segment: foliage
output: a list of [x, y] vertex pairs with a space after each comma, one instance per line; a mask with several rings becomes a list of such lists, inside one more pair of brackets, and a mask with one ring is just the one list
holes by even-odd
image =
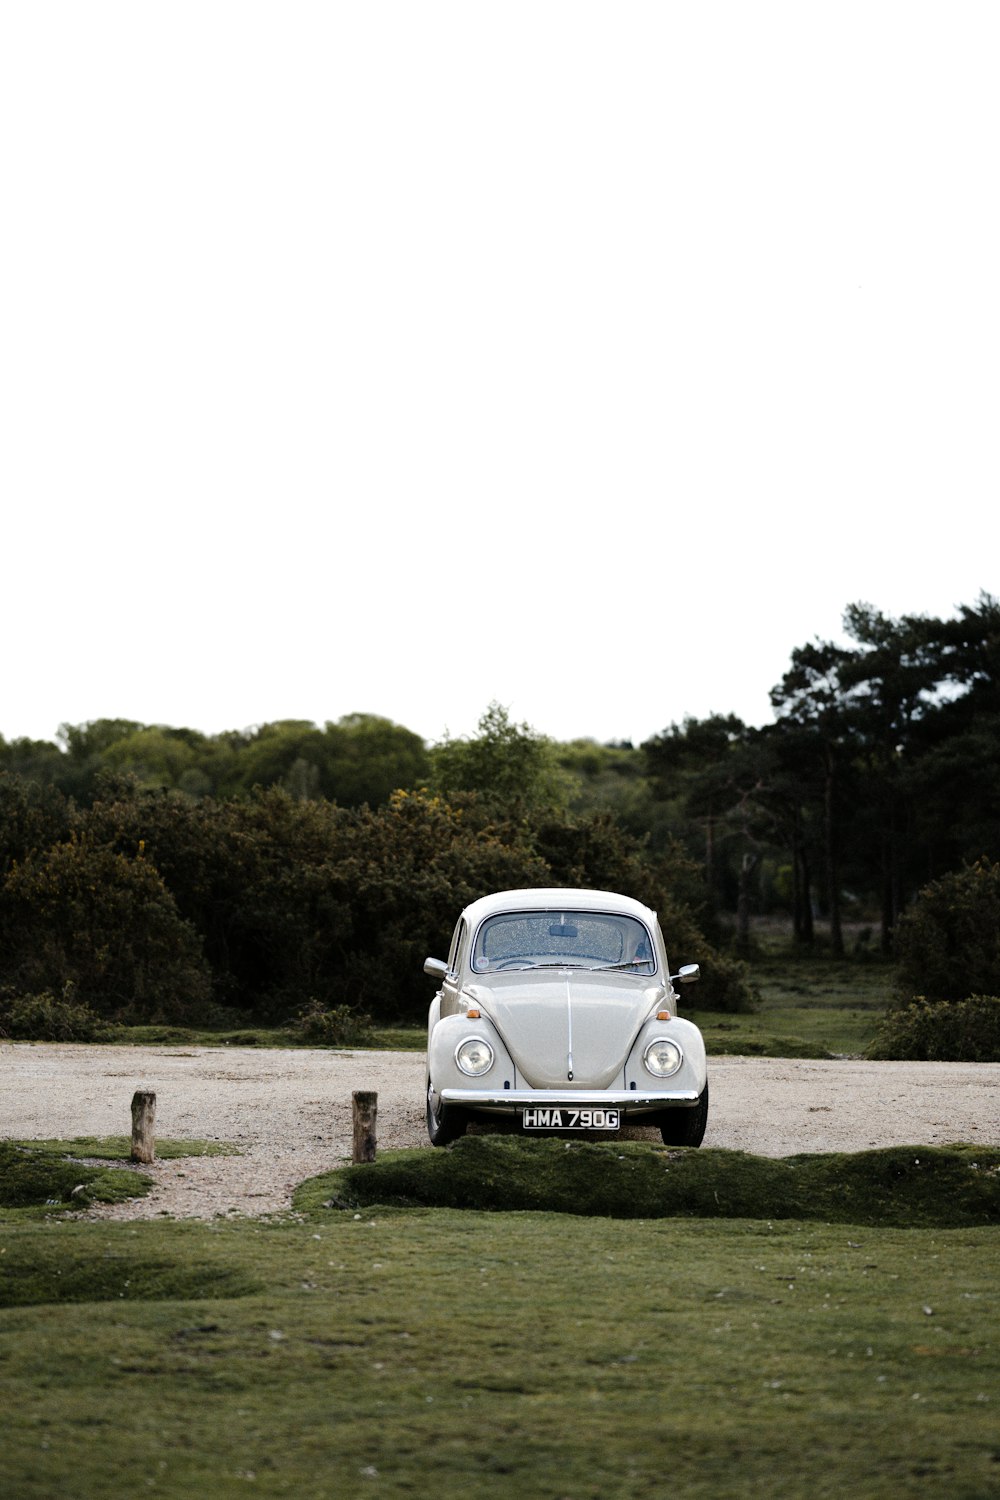
[[[95, 1202], [117, 1202], [147, 1193], [152, 1186], [152, 1179], [143, 1174], [91, 1167], [46, 1151], [7, 1141], [0, 1141], [0, 1208], [84, 1208]], [[0, 1280], [0, 1306], [18, 1305], [12, 1299], [12, 1266], [5, 1259], [3, 1276]]]
[[34, 994], [22, 994], [10, 986], [0, 987], [0, 1035], [12, 1039], [60, 1042], [95, 1042], [109, 1040], [113, 1029], [89, 1007], [77, 1001], [73, 983], [68, 981], [59, 997], [48, 991]]
[[332, 888], [351, 913], [351, 930], [342, 947], [332, 989], [340, 1002], [359, 1006], [383, 1020], [425, 1020], [431, 992], [422, 966], [426, 956], [445, 953], [460, 910], [470, 901], [492, 890], [548, 884], [548, 869], [517, 831], [494, 826], [474, 798], [449, 801], [426, 792], [398, 793], [384, 809], [362, 809], [347, 822], [337, 861], [328, 871]]
[[329, 1008], [312, 998], [300, 1011], [293, 1024], [293, 1029], [300, 1038], [309, 1045], [331, 1047], [356, 1047], [370, 1044], [372, 1039], [372, 1017], [360, 1014], [345, 1005]]
[[15, 865], [22, 862], [34, 851], [47, 848], [68, 838], [72, 822], [72, 810], [66, 798], [55, 788], [42, 782], [30, 780], [4, 771], [0, 773], [0, 880]]
[[661, 858], [651, 858], [645, 843], [626, 834], [607, 814], [597, 814], [587, 819], [548, 819], [536, 825], [533, 846], [549, 867], [551, 884], [613, 890], [643, 902], [657, 912], [672, 966], [698, 961], [703, 969], [697, 997], [698, 1006], [713, 1011], [732, 1012], [753, 1010], [758, 1000], [744, 963], [709, 943], [704, 935], [701, 905], [704, 893], [700, 872], [678, 845], [671, 845]]
[[[195, 1021], [210, 1015], [210, 1001], [264, 1024], [289, 1024], [310, 996], [325, 1010], [368, 1011], [381, 1022], [417, 1020], [427, 1003], [422, 958], [443, 949], [460, 906], [487, 890], [524, 884], [589, 884], [636, 894], [658, 910], [672, 959], [702, 962], [699, 1003], [730, 1015], [754, 1003], [743, 960], [753, 956], [752, 916], [787, 909], [802, 947], [816, 943], [815, 916], [826, 918], [833, 953], [843, 952], [846, 917], [880, 920], [882, 953], [900, 952], [909, 993], [950, 1000], [1000, 992], [999, 925], [991, 896], [966, 926], [939, 913], [937, 938], [927, 933], [928, 898], [914, 907], [916, 892], [970, 863], [1000, 859], [1000, 602], [985, 594], [948, 621], [915, 614], [892, 620], [870, 604], [851, 603], [844, 613], [845, 641], [799, 645], [772, 696], [777, 722], [757, 730], [724, 713], [676, 724], [643, 745], [555, 744], [492, 703], [472, 737], [427, 748], [416, 734], [374, 714], [354, 714], [324, 726], [291, 720], [216, 735], [110, 718], [61, 728], [58, 745], [0, 740], [0, 980], [26, 995], [58, 994], [72, 981], [78, 1000], [103, 1017]], [[735, 910], [738, 919], [728, 952], [719, 914]]]
[[468, 791], [509, 812], [528, 813], [542, 809], [565, 807], [572, 787], [560, 768], [554, 743], [525, 724], [512, 724], [507, 709], [494, 700], [479, 720], [477, 736], [456, 740], [447, 737], [433, 750], [431, 772], [433, 788], [447, 796]]
[[427, 778], [430, 761], [423, 741], [413, 732], [377, 715], [354, 713], [320, 729], [308, 721], [282, 721], [261, 726], [234, 750], [226, 776], [215, 783], [215, 790], [225, 794], [250, 792], [255, 787], [280, 786], [298, 800], [323, 797], [348, 807], [383, 805], [397, 788], [412, 788]]
[[[746, 1008], [751, 996], [743, 969], [707, 943], [691, 905], [700, 895], [700, 872], [675, 848], [653, 861], [644, 842], [624, 833], [606, 813], [577, 819], [549, 810], [528, 816], [475, 793], [396, 792], [383, 807], [341, 808], [324, 799], [300, 799], [277, 786], [227, 801], [144, 788], [104, 774], [102, 791], [90, 808], [66, 814], [70, 827], [62, 841], [25, 849], [22, 786], [9, 827], [19, 855], [0, 886], [0, 961], [4, 979], [23, 993], [59, 992], [72, 982], [77, 1000], [104, 1018], [223, 1027], [252, 1022], [300, 1027], [305, 1001], [333, 1018], [319, 1028], [332, 1038], [341, 1034], [348, 1010], [355, 1018], [343, 1035], [363, 1035], [365, 1011], [381, 1022], [424, 1021], [429, 995], [423, 959], [446, 951], [457, 914], [468, 902], [494, 889], [584, 884], [632, 893], [660, 910], [675, 961], [700, 961], [706, 974], [698, 1003], [730, 1010]], [[43, 839], [66, 828], [58, 819], [38, 824]]]
[[915, 997], [910, 1003], [894, 1007], [885, 1017], [868, 1051], [870, 1058], [930, 1061], [1000, 1062], [1000, 996], [973, 995], [962, 1001], [929, 1001], [923, 996]]
[[693, 1150], [622, 1141], [610, 1143], [478, 1134], [461, 1138], [444, 1151], [406, 1150], [383, 1154], [376, 1162], [349, 1166], [307, 1185], [295, 1199], [300, 1206], [316, 1208], [324, 1192], [336, 1208], [364, 1207], [372, 1204], [474, 1209], [501, 1212], [532, 1210], [646, 1220], [662, 1217], [800, 1219], [817, 1218], [827, 1222], [952, 1228], [1000, 1221], [1000, 1147], [896, 1147], [854, 1154], [815, 1154], [776, 1159], [718, 1149]]
[[351, 815], [325, 802], [299, 802], [282, 789], [272, 788], [244, 799], [191, 801], [172, 793], [135, 793], [96, 803], [84, 820], [90, 837], [131, 858], [143, 858], [159, 871], [181, 914], [200, 935], [212, 977], [215, 998], [233, 1008], [273, 1020], [288, 1019], [310, 994], [328, 1002], [333, 957], [349, 936], [351, 917], [327, 875], [339, 857], [340, 831]]
[[310, 721], [290, 720], [267, 723], [251, 729], [208, 735], [196, 730], [117, 719], [100, 719], [79, 725], [62, 725], [58, 736], [61, 745], [17, 739], [9, 744], [0, 737], [0, 772], [16, 773], [42, 785], [53, 785], [86, 806], [102, 795], [102, 782], [108, 773], [147, 789], [174, 791], [192, 799], [248, 795], [256, 787], [279, 786], [300, 800], [324, 797], [346, 806], [381, 805], [395, 788], [416, 786], [427, 778], [430, 760], [424, 742], [416, 733], [375, 714], [353, 713], [320, 728]]
[[899, 988], [904, 996], [918, 994], [931, 1001], [960, 1000], [974, 994], [1000, 994], [1000, 865], [982, 857], [971, 865], [945, 875], [921, 889], [908, 912], [899, 920], [896, 939]]
[[143, 858], [130, 858], [75, 835], [69, 842], [31, 853], [10, 871], [0, 891], [0, 958], [7, 983], [26, 995], [72, 988], [80, 1004], [107, 1018], [138, 1017], [176, 1019], [192, 1013], [209, 995], [209, 978], [195, 930], [183, 920], [159, 873]]

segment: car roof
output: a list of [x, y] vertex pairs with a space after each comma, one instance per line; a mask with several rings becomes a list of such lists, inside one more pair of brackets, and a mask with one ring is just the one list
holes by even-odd
[[468, 905], [462, 914], [472, 927], [488, 916], [508, 911], [561, 910], [613, 912], [633, 916], [652, 926], [656, 923], [656, 913], [637, 900], [620, 894], [601, 890], [581, 888], [528, 888], [501, 891], [484, 896]]

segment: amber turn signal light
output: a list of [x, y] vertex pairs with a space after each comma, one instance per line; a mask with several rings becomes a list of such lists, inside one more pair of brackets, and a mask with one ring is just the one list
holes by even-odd
[[670, 1012], [666, 1010], [662, 1010], [657, 1013], [656, 1018], [659, 1021], [668, 1021], [672, 1018]]
[[477, 1009], [471, 1008], [466, 1012], [467, 1019], [479, 1019], [482, 1013]]

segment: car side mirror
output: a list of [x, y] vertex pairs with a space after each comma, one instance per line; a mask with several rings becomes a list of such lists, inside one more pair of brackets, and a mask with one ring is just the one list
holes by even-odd
[[444, 978], [448, 971], [446, 962], [429, 956], [425, 961], [423, 967], [425, 973], [435, 978], [440, 980]]
[[681, 967], [678, 973], [670, 976], [671, 982], [678, 981], [683, 984], [689, 984], [700, 980], [700, 964], [689, 964]]

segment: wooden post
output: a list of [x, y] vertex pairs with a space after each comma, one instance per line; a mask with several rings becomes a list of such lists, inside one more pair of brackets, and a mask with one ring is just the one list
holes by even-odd
[[354, 1091], [352, 1095], [353, 1105], [353, 1163], [372, 1162], [376, 1159], [376, 1137], [377, 1093], [366, 1091]]
[[131, 1103], [132, 1129], [131, 1161], [147, 1164], [155, 1161], [155, 1135], [156, 1093], [149, 1091], [136, 1091]]

